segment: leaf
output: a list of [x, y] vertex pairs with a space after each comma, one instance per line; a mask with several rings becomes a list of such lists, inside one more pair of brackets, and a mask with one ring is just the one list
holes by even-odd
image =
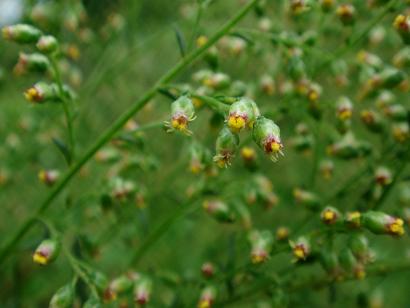
[[178, 45], [180, 52], [182, 57], [185, 57], [186, 51], [186, 43], [183, 34], [180, 30], [176, 25], [174, 25], [174, 29]]
[[63, 155], [67, 163], [70, 164], [72, 159], [72, 156], [70, 151], [66, 144], [61, 140], [57, 138], [52, 138], [53, 143], [54, 143]]

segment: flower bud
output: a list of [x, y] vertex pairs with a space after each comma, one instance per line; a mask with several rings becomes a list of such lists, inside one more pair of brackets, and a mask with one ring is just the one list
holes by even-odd
[[343, 25], [352, 25], [355, 21], [355, 19], [356, 11], [354, 6], [350, 4], [342, 4], [338, 6], [336, 13]]
[[229, 128], [233, 133], [237, 133], [244, 129], [248, 128], [252, 128], [254, 124], [256, 119], [260, 114], [259, 110], [255, 102], [250, 99], [246, 98], [241, 98], [240, 100], [234, 103], [230, 107], [228, 117], [226, 121]]
[[37, 49], [43, 53], [47, 54], [51, 54], [56, 52], [58, 48], [58, 42], [56, 38], [54, 36], [50, 35], [44, 35], [42, 36], [41, 36], [36, 45]]
[[260, 80], [260, 87], [263, 93], [264, 93], [269, 96], [272, 96], [275, 92], [275, 84], [274, 80], [270, 75], [266, 74], [262, 76]]
[[334, 156], [338, 158], [347, 160], [365, 156], [371, 152], [371, 148], [370, 144], [364, 141], [357, 141], [351, 133], [347, 133], [345, 136], [338, 141], [328, 146], [327, 150], [328, 154]]
[[42, 34], [40, 30], [30, 25], [24, 24], [16, 24], [18, 25], [7, 26], [2, 29], [2, 32], [4, 39], [11, 41], [21, 44], [36, 43], [39, 38]]
[[340, 121], [344, 121], [348, 120], [352, 117], [353, 105], [350, 100], [346, 97], [342, 97], [338, 100], [337, 107], [337, 117]]
[[196, 119], [194, 106], [191, 99], [187, 96], [181, 96], [175, 101], [171, 104], [171, 112], [172, 116], [170, 122], [163, 122], [167, 128], [167, 132], [173, 132], [175, 129], [187, 135], [192, 135], [192, 132], [188, 128], [188, 123]]
[[251, 260], [253, 264], [259, 264], [265, 262], [269, 257], [269, 255], [272, 249], [273, 243], [273, 238], [272, 234], [268, 231], [259, 231], [255, 230], [251, 231], [248, 237], [251, 245]]
[[410, 44], [410, 16], [406, 16], [401, 14], [395, 18], [393, 25], [394, 27], [402, 38], [405, 44]]
[[352, 274], [355, 278], [360, 279], [364, 279], [366, 275], [366, 273], [364, 267], [361, 263], [356, 260], [352, 252], [349, 248], [345, 248], [340, 252], [339, 259], [340, 263], [342, 267], [347, 273]]
[[410, 65], [410, 47], [406, 47], [402, 49], [399, 52], [395, 54], [392, 61], [395, 67], [400, 68], [404, 68], [404, 67], [408, 68]]
[[200, 300], [199, 298], [198, 308], [211, 308], [216, 298], [217, 291], [215, 287], [213, 286], [207, 286], [201, 291]]
[[286, 227], [281, 226], [283, 227], [278, 227], [276, 231], [276, 239], [279, 241], [283, 241], [288, 239], [290, 231], [288, 231], [290, 230]]
[[50, 301], [49, 308], [71, 308], [73, 304], [74, 300], [74, 289], [72, 285], [71, 284], [67, 284], [59, 289], [53, 296]]
[[394, 88], [404, 81], [406, 77], [405, 73], [398, 69], [391, 67], [385, 69], [381, 72], [379, 76], [380, 80], [380, 87], [383, 88], [390, 89]]
[[231, 209], [229, 208], [227, 204], [220, 200], [205, 200], [203, 203], [203, 207], [207, 213], [214, 217], [217, 221], [229, 223], [234, 221], [235, 220], [235, 216]]
[[392, 176], [391, 172], [387, 167], [381, 166], [382, 167], [378, 167], [375, 172], [375, 181], [378, 185], [385, 186], [389, 185], [392, 181]]
[[290, 7], [291, 13], [295, 15], [298, 15], [310, 10], [311, 6], [310, 5], [310, 1], [308, 0], [291, 0]]
[[283, 145], [280, 138], [280, 128], [271, 120], [260, 115], [257, 119], [253, 128], [253, 139], [258, 146], [267, 154], [268, 154], [271, 160], [276, 162], [280, 153], [283, 157], [282, 149]]
[[345, 223], [348, 227], [353, 228], [359, 228], [361, 225], [361, 213], [357, 211], [353, 211], [355, 212], [349, 212], [345, 215], [344, 220]]
[[246, 166], [253, 166], [255, 165], [256, 157], [256, 151], [251, 147], [246, 146], [241, 149], [241, 156]]
[[223, 73], [213, 73], [203, 79], [202, 84], [207, 87], [215, 90], [219, 90], [227, 88], [230, 84], [231, 80], [229, 76]]
[[332, 177], [334, 169], [334, 163], [330, 160], [324, 160], [320, 162], [320, 167], [319, 165], [320, 172], [322, 176], [325, 180], [329, 180]]
[[26, 90], [24, 94], [25, 98], [30, 102], [37, 103], [44, 103], [49, 101], [58, 100], [59, 97], [58, 94], [57, 86], [54, 84], [49, 84], [42, 82], [38, 82], [32, 87]]
[[48, 70], [50, 66], [50, 63], [47, 57], [41, 54], [37, 53], [30, 54], [20, 53], [18, 62], [14, 68], [14, 72], [18, 75], [20, 75], [27, 72], [44, 72]]
[[132, 288], [134, 282], [131, 278], [125, 275], [123, 275], [111, 281], [107, 289], [105, 290], [104, 295], [104, 299], [108, 301], [115, 300], [119, 294], [124, 293], [128, 291]]
[[38, 173], [38, 177], [40, 181], [48, 186], [51, 186], [59, 179], [60, 173], [58, 170], [42, 170]]
[[355, 257], [358, 261], [364, 263], [368, 262], [371, 258], [371, 254], [370, 252], [368, 240], [363, 234], [357, 233], [358, 234], [353, 234], [349, 239], [348, 244], [351, 251]]
[[104, 273], [97, 271], [93, 271], [89, 274], [90, 280], [92, 283], [97, 289], [99, 293], [104, 294], [104, 293], [107, 289], [109, 284], [108, 280]]
[[148, 303], [151, 295], [152, 287], [152, 280], [146, 277], [141, 277], [136, 281], [134, 289], [134, 301], [140, 305], [144, 305]]
[[321, 7], [324, 12], [328, 12], [331, 11], [335, 4], [335, 0], [321, 0], [319, 1], [321, 6]]
[[385, 115], [392, 119], [392, 120], [399, 121], [406, 121], [407, 119], [408, 113], [406, 109], [403, 105], [399, 104], [393, 104], [386, 106], [383, 110]]
[[295, 188], [293, 191], [293, 195], [296, 203], [307, 207], [308, 209], [313, 210], [317, 210], [321, 207], [321, 202], [318, 196], [312, 192], [300, 189], [301, 188]]
[[407, 182], [403, 182], [405, 183], [401, 183], [399, 187], [398, 198], [400, 205], [404, 207], [409, 207], [410, 209], [410, 184]]
[[339, 263], [338, 256], [334, 251], [322, 251], [320, 255], [320, 262], [326, 272], [331, 276], [335, 278], [339, 278], [341, 274], [341, 271]]
[[230, 165], [233, 158], [238, 147], [239, 143], [239, 137], [235, 134], [231, 132], [231, 130], [224, 126], [219, 133], [218, 137], [216, 141], [216, 154], [213, 158], [213, 161], [221, 168], [225, 168]]
[[211, 262], [207, 262], [202, 265], [201, 270], [202, 275], [206, 278], [210, 278], [214, 276], [215, 272], [215, 267]]
[[383, 128], [384, 123], [383, 123], [380, 115], [374, 111], [372, 110], [364, 110], [360, 112], [360, 117], [362, 121], [369, 130], [376, 133], [380, 132], [384, 129]]
[[36, 249], [33, 255], [33, 261], [38, 264], [42, 265], [46, 265], [54, 261], [57, 257], [60, 251], [60, 242], [56, 239], [46, 239], [45, 241], [44, 239]]
[[323, 222], [324, 223], [328, 225], [332, 225], [336, 223], [340, 217], [340, 214], [338, 210], [332, 207], [328, 206], [321, 212], [321, 219]]
[[398, 123], [394, 123], [392, 126], [392, 134], [395, 140], [400, 143], [403, 143], [410, 139], [410, 128], [408, 123], [406, 122], [400, 122]]
[[401, 236], [405, 233], [403, 220], [401, 218], [397, 218], [384, 213], [383, 212], [369, 211], [370, 212], [363, 213], [361, 221], [363, 226], [373, 233], [376, 234], [388, 234], [394, 236]]
[[293, 241], [289, 241], [291, 247], [293, 251], [294, 261], [294, 262], [298, 262], [305, 261], [310, 254], [311, 250], [309, 241], [306, 237], [302, 237], [300, 238], [294, 242]]

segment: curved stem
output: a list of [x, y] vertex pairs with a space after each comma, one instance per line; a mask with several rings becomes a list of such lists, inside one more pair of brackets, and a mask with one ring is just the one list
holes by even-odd
[[197, 59], [227, 33], [257, 4], [258, 0], [251, 0], [235, 15], [229, 20], [210, 38], [206, 44], [189, 54], [166, 73], [136, 102], [117, 119], [96, 141], [71, 167], [63, 177], [60, 182], [56, 184], [48, 196], [38, 208], [35, 214], [27, 219], [17, 231], [2, 247], [0, 251], [0, 265], [4, 260], [8, 256], [20, 240], [31, 227], [33, 219], [47, 210], [50, 205], [63, 190], [75, 175], [93, 156], [99, 149], [103, 146], [123, 127], [125, 123], [150, 101], [155, 95], [159, 89], [170, 81]]

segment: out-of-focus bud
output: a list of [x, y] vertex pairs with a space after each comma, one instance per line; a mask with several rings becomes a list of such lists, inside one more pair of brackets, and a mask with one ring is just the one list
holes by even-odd
[[361, 213], [357, 211], [352, 211], [354, 212], [350, 212], [346, 213], [345, 218], [344, 216], [344, 221], [347, 226], [351, 228], [359, 228], [361, 225]]
[[256, 157], [256, 151], [251, 147], [246, 146], [241, 149], [241, 156], [246, 166], [253, 166], [255, 165]]
[[324, 160], [320, 162], [320, 164], [319, 169], [322, 176], [325, 180], [329, 180], [332, 176], [334, 171], [334, 163], [330, 160]]
[[306, 260], [310, 254], [311, 253], [310, 242], [307, 238], [303, 237], [302, 237], [294, 241], [289, 241], [290, 246], [292, 249], [294, 258], [294, 262], [302, 262]]
[[317, 210], [321, 207], [321, 202], [318, 196], [312, 192], [300, 189], [301, 188], [295, 188], [293, 191], [293, 195], [296, 203], [304, 206], [312, 210]]
[[380, 87], [388, 89], [390, 89], [394, 88], [399, 85], [405, 80], [406, 76], [404, 72], [395, 68], [391, 67], [385, 69], [381, 72], [379, 76], [380, 80]]
[[404, 182], [399, 185], [398, 199], [401, 206], [404, 207], [409, 207], [410, 209], [410, 183], [408, 182]]
[[210, 278], [214, 276], [215, 272], [215, 268], [214, 264], [210, 262], [205, 262], [201, 267], [201, 271], [202, 275], [206, 278]]
[[310, 10], [311, 9], [311, 5], [310, 0], [291, 0], [290, 5], [290, 9], [291, 13], [295, 15], [299, 15]]
[[364, 141], [357, 141], [353, 134], [347, 133], [338, 141], [328, 146], [327, 150], [328, 154], [341, 159], [347, 159], [345, 160], [361, 157], [368, 155], [371, 151], [371, 145]]
[[272, 249], [273, 243], [273, 237], [270, 231], [265, 230], [261, 231], [254, 230], [250, 232], [248, 238], [250, 242], [251, 246], [251, 260], [253, 264], [259, 264], [265, 262], [269, 257], [269, 255]]
[[356, 279], [364, 279], [366, 275], [366, 273], [363, 265], [355, 259], [355, 257], [352, 252], [349, 248], [345, 248], [340, 252], [339, 259], [340, 263], [342, 267], [348, 274], [352, 274]]
[[284, 241], [288, 239], [289, 237], [290, 232], [288, 228], [283, 226], [282, 227], [278, 227], [276, 231], [276, 239], [279, 241]]
[[256, 119], [253, 129], [253, 139], [258, 146], [267, 154], [268, 154], [271, 160], [275, 162], [277, 161], [279, 154], [283, 155], [282, 151], [283, 147], [280, 136], [280, 128], [271, 120], [267, 118], [261, 116]]
[[320, 215], [322, 222], [328, 225], [332, 225], [337, 223], [341, 215], [340, 215], [339, 211], [335, 208], [328, 206], [322, 211]]
[[59, 99], [57, 86], [54, 84], [48, 84], [44, 82], [38, 82], [32, 87], [26, 90], [24, 93], [25, 98], [30, 102], [37, 103], [44, 103], [50, 101], [57, 100]]
[[114, 177], [110, 179], [109, 184], [110, 189], [111, 193], [111, 197], [121, 202], [126, 200], [135, 192], [136, 188], [136, 187], [133, 181], [122, 179], [124, 178], [118, 177]]
[[272, 23], [270, 19], [266, 17], [263, 17], [259, 19], [258, 23], [258, 27], [260, 31], [267, 32], [271, 30], [272, 28]]
[[208, 214], [209, 214], [218, 221], [220, 222], [229, 223], [233, 222], [235, 219], [235, 215], [228, 205], [222, 201], [220, 200], [214, 199], [212, 200], [205, 200], [203, 203], [203, 207]]
[[339, 5], [336, 11], [336, 13], [343, 25], [351, 25], [355, 22], [356, 12], [355, 7], [351, 4], [343, 4]]
[[232, 133], [230, 129], [226, 127], [223, 127], [218, 136], [216, 143], [216, 154], [213, 158], [213, 161], [221, 168], [225, 168], [230, 165], [233, 158], [237, 150], [239, 143], [239, 138], [236, 134]]
[[342, 97], [338, 100], [337, 105], [337, 114], [336, 112], [337, 117], [340, 121], [344, 121], [348, 120], [352, 117], [353, 111], [353, 105], [349, 98], [345, 97]]
[[219, 90], [227, 88], [230, 85], [231, 81], [230, 77], [226, 74], [218, 72], [219, 73], [213, 73], [208, 76], [204, 78], [202, 82], [204, 86], [208, 87], [215, 90]]
[[397, 218], [384, 213], [383, 212], [369, 211], [370, 212], [363, 213], [361, 219], [362, 225], [367, 229], [373, 233], [378, 234], [388, 234], [394, 236], [401, 236], [405, 233], [403, 220], [401, 218]]
[[404, 67], [408, 68], [410, 65], [410, 47], [406, 47], [402, 49], [397, 53], [395, 54], [392, 61], [394, 65], [398, 68], [404, 68]]
[[352, 234], [350, 238], [349, 237], [348, 245], [351, 251], [357, 260], [362, 263], [366, 263], [372, 260], [372, 254], [369, 248], [369, 246], [368, 239], [363, 234], [359, 233], [354, 233], [356, 234]]
[[206, 286], [201, 292], [200, 298], [198, 304], [197, 308], [211, 308], [216, 299], [217, 291], [217, 289], [213, 286]]
[[392, 176], [391, 172], [387, 167], [381, 166], [376, 169], [374, 177], [375, 178], [375, 182], [379, 185], [384, 186], [391, 184], [392, 180]]
[[188, 128], [188, 123], [196, 119], [195, 113], [195, 109], [191, 99], [187, 96], [182, 96], [171, 104], [171, 122], [164, 122], [165, 126], [168, 128], [167, 132], [172, 132], [175, 130], [179, 131], [187, 135], [192, 135], [192, 132]]
[[410, 128], [408, 123], [406, 122], [400, 122], [398, 123], [394, 123], [392, 126], [392, 134], [395, 140], [400, 143], [403, 143], [410, 139]]
[[374, 45], [378, 45], [379, 44], [385, 39], [386, 35], [386, 29], [381, 25], [377, 26], [376, 26], [370, 31], [369, 36], [369, 40], [370, 44]]
[[189, 153], [190, 158], [189, 169], [193, 174], [198, 174], [204, 170], [211, 159], [210, 157], [210, 153], [200, 144], [195, 142], [190, 146]]
[[338, 258], [338, 255], [333, 251], [329, 251], [325, 250], [320, 253], [320, 262], [326, 272], [332, 277], [338, 280], [341, 276], [341, 270]]
[[390, 118], [395, 121], [406, 121], [407, 119], [408, 113], [405, 107], [400, 104], [390, 104], [383, 109], [384, 114]]
[[246, 98], [241, 98], [240, 100], [234, 103], [230, 107], [228, 117], [226, 121], [229, 128], [232, 132], [237, 133], [244, 129], [248, 128], [252, 128], [257, 118], [260, 114], [259, 110], [255, 102], [250, 99]]
[[302, 51], [299, 49], [295, 48], [289, 50], [288, 61], [287, 65], [288, 71], [290, 78], [294, 81], [299, 81], [303, 79], [306, 75], [306, 69], [305, 64], [302, 58]]
[[328, 12], [332, 10], [335, 4], [335, 0], [320, 0], [320, 4], [322, 9], [324, 12]]
[[75, 292], [73, 287], [71, 284], [67, 284], [59, 289], [52, 297], [49, 306], [49, 308], [71, 308], [73, 304], [74, 300], [74, 294]]
[[140, 305], [146, 305], [149, 301], [151, 295], [152, 289], [152, 281], [150, 278], [143, 276], [145, 277], [141, 277], [135, 282], [134, 291], [134, 301]]
[[410, 16], [408, 16], [400, 14], [395, 19], [393, 25], [394, 27], [402, 38], [404, 43], [406, 44], [410, 44]]
[[56, 259], [60, 251], [60, 243], [58, 239], [46, 239], [45, 241], [44, 239], [36, 249], [33, 255], [33, 261], [38, 264], [42, 265], [46, 265], [50, 263]]
[[58, 170], [41, 170], [38, 174], [38, 178], [40, 181], [48, 186], [51, 186], [59, 179], [60, 173]]
[[99, 300], [95, 298], [92, 297], [90, 298], [86, 301], [82, 307], [83, 308], [102, 308], [102, 304], [101, 304], [100, 300]]
[[97, 271], [93, 271], [89, 274], [90, 280], [92, 283], [97, 289], [100, 294], [106, 294], [104, 293], [108, 290], [109, 282], [105, 274], [101, 272]]
[[56, 38], [54, 36], [50, 35], [44, 35], [42, 36], [41, 36], [36, 45], [37, 49], [43, 53], [48, 54], [52, 54], [56, 52], [58, 48], [58, 42]]
[[124, 293], [128, 291], [133, 287], [134, 281], [129, 277], [125, 275], [123, 275], [111, 281], [108, 287], [104, 292], [104, 299], [107, 301], [115, 300], [119, 294], [120, 294]]
[[370, 66], [372, 68], [380, 70], [383, 66], [383, 62], [381, 58], [378, 56], [372, 53], [368, 52], [364, 50], [362, 50], [358, 52], [357, 57], [359, 64]]
[[274, 80], [270, 75], [266, 74], [262, 76], [260, 80], [260, 87], [263, 93], [264, 93], [267, 95], [272, 96], [275, 92], [275, 84]]
[[43, 55], [38, 53], [28, 54], [24, 53], [20, 53], [18, 62], [15, 67], [14, 71], [16, 75], [20, 75], [25, 73], [28, 72], [45, 72], [49, 69], [50, 65], [50, 63], [47, 57]]
[[383, 130], [384, 124], [380, 115], [376, 112], [372, 110], [362, 110], [360, 114], [360, 117], [362, 121], [369, 130], [376, 133], [380, 132]]
[[3, 38], [7, 40], [22, 44], [36, 43], [37, 41], [40, 37], [42, 33], [40, 30], [30, 25], [24, 24], [19, 24], [15, 25], [7, 26], [3, 28], [2, 29]]

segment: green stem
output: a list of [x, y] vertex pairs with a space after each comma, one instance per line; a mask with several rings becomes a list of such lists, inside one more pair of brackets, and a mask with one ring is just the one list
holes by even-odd
[[46, 211], [50, 205], [63, 190], [73, 177], [93, 156], [99, 149], [103, 146], [123, 127], [125, 123], [148, 103], [156, 94], [158, 90], [170, 81], [197, 59], [235, 26], [257, 4], [258, 0], [251, 0], [235, 15], [229, 20], [210, 38], [206, 44], [189, 54], [166, 73], [136, 102], [117, 119], [96, 141], [71, 167], [63, 177], [60, 182], [56, 183], [53, 189], [48, 196], [38, 208], [35, 214], [27, 219], [17, 231], [2, 247], [0, 251], [0, 265], [4, 260], [8, 256], [20, 240], [31, 227], [34, 218]]
[[227, 105], [212, 97], [207, 96], [199, 95], [192, 94], [191, 97], [199, 99], [207, 105], [213, 110], [219, 113], [224, 116], [228, 113], [229, 109], [229, 105]]

